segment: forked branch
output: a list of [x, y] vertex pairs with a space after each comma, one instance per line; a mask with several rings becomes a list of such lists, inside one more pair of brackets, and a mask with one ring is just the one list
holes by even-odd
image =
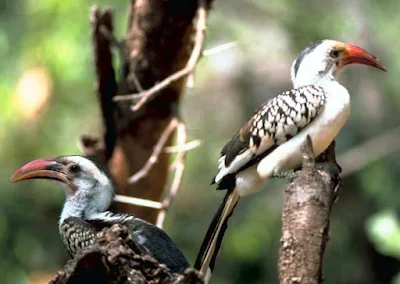
[[169, 76], [160, 82], [149, 89], [139, 93], [113, 97], [114, 101], [138, 100], [138, 102], [132, 106], [132, 110], [136, 111], [142, 107], [145, 103], [152, 99], [162, 90], [167, 87], [172, 83], [180, 79], [193, 73], [198, 62], [201, 57], [205, 38], [206, 25], [207, 17], [207, 9], [205, 0], [199, 0], [199, 7], [197, 11], [197, 17], [196, 32], [194, 42], [194, 46], [190, 57], [185, 67], [184, 68]]

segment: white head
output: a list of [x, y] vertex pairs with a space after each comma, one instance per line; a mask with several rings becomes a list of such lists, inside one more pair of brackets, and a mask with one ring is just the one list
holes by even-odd
[[104, 212], [111, 204], [113, 197], [113, 186], [111, 181], [103, 171], [92, 161], [82, 156], [61, 156], [56, 158], [45, 158], [35, 160], [25, 165], [15, 172], [11, 179], [12, 182], [17, 182], [23, 180], [37, 178], [50, 179], [63, 188], [66, 194], [66, 201], [60, 219], [60, 225], [66, 217], [78, 217], [86, 219], [97, 213]]
[[386, 70], [376, 57], [370, 54], [365, 50], [356, 46], [332, 40], [325, 39], [327, 40], [319, 40], [312, 43], [303, 50], [293, 62], [291, 70], [291, 76], [292, 82], [295, 88], [307, 85], [318, 85], [323, 86], [336, 79], [333, 77], [345, 66], [352, 63], [357, 63], [372, 66], [384, 71]]

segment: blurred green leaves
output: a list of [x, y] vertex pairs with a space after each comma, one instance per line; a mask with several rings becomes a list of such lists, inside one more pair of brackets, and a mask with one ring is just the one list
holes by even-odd
[[390, 255], [395, 257], [400, 258], [400, 225], [398, 217], [393, 211], [384, 211], [375, 214], [369, 218], [366, 224], [366, 228], [369, 236], [375, 245], [376, 248], [382, 253], [386, 255]]

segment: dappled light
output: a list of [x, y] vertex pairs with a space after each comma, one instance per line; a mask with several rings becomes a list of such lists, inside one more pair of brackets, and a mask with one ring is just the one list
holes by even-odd
[[53, 85], [52, 80], [47, 72], [42, 68], [37, 67], [28, 70], [24, 72], [18, 82], [16, 93], [16, 106], [20, 114], [27, 120], [32, 124], [36, 120], [47, 104], [48, 104], [52, 94]]

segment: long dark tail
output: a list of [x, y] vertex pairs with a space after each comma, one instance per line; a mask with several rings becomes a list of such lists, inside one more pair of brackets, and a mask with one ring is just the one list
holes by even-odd
[[200, 271], [208, 279], [211, 275], [211, 273], [214, 268], [215, 263], [222, 241], [225, 232], [227, 228], [227, 224], [228, 220], [232, 214], [234, 209], [236, 205], [239, 200], [239, 195], [235, 189], [228, 191], [222, 203], [215, 214], [206, 234], [195, 262], [194, 268]]

